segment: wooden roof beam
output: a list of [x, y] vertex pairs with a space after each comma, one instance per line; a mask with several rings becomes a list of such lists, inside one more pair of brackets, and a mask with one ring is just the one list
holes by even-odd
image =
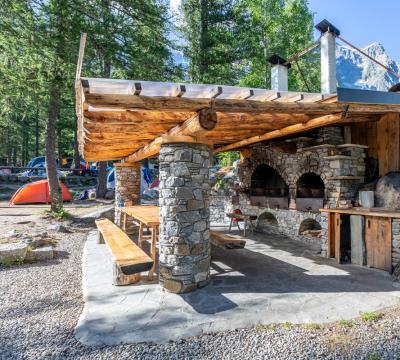
[[199, 111], [196, 115], [190, 118], [183, 123], [174, 127], [166, 133], [166, 134], [155, 139], [147, 145], [139, 150], [123, 159], [124, 162], [132, 162], [134, 163], [144, 159], [158, 154], [161, 144], [166, 141], [167, 138], [172, 138], [188, 136], [188, 141], [192, 142], [190, 139], [200, 136], [215, 128], [217, 121], [217, 116], [215, 112], [209, 109], [205, 109]]
[[[328, 102], [315, 102], [317, 103], [295, 102], [263, 101], [239, 99], [222, 99], [218, 98], [212, 99], [198, 99], [179, 97], [163, 97], [129, 96], [123, 95], [119, 96], [111, 95], [103, 96], [87, 94], [85, 100], [87, 104], [95, 107], [125, 110], [134, 109], [168, 111], [198, 111], [207, 108], [211, 108], [216, 111], [221, 112], [242, 112], [259, 113], [263, 112], [278, 113], [293, 113], [291, 112], [304, 113], [311, 112], [313, 113], [330, 114], [343, 111], [347, 105], [346, 103]], [[400, 112], [400, 104], [389, 105], [369, 104], [357, 104], [355, 103], [350, 105], [349, 113], [377, 113]]]
[[254, 136], [238, 142], [231, 144], [215, 149], [214, 153], [217, 153], [236, 149], [250, 145], [255, 143], [273, 139], [307, 131], [320, 127], [335, 124], [345, 120], [350, 121], [341, 114], [337, 114], [327, 115], [315, 118], [305, 123], [301, 123], [285, 127], [281, 129], [272, 131], [259, 136]]

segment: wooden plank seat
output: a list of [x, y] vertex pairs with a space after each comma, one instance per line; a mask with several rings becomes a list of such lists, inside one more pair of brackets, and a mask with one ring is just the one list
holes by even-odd
[[240, 249], [245, 247], [246, 241], [241, 238], [239, 238], [223, 233], [214, 231], [210, 231], [210, 233], [211, 243], [216, 246], [228, 249]]
[[113, 270], [113, 285], [127, 285], [139, 281], [141, 272], [149, 271], [153, 267], [154, 263], [153, 259], [149, 256], [129, 238], [127, 234], [111, 221], [107, 219], [99, 219], [95, 221], [99, 232], [99, 243], [105, 243], [111, 253], [114, 265]]

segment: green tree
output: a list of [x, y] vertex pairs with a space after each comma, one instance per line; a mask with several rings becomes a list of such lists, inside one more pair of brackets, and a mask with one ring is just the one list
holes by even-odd
[[183, 0], [181, 5], [182, 13], [180, 21], [179, 32], [183, 36], [184, 42], [182, 49], [184, 55], [188, 61], [188, 67], [187, 71], [190, 81], [203, 83], [234, 84], [238, 81], [241, 71], [241, 65], [237, 62], [239, 53], [236, 40], [238, 28], [236, 26], [235, 1], [231, 0]]
[[[242, 61], [245, 69], [245, 74], [240, 81], [240, 85], [263, 88], [270, 88], [270, 65], [267, 59], [275, 53], [286, 59], [312, 43], [313, 16], [308, 7], [307, 0], [240, 0], [237, 5], [239, 13], [244, 14], [239, 19], [238, 24], [243, 57]], [[316, 74], [319, 70], [315, 56], [311, 56], [306, 59], [299, 60], [299, 64], [303, 69], [303, 73], [307, 80], [314, 88], [317, 81]], [[289, 72], [289, 85], [291, 90], [307, 90], [296, 63]]]

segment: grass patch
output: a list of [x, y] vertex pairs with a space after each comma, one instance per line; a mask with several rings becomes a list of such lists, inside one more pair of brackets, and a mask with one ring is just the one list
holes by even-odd
[[308, 323], [304, 325], [304, 328], [309, 329], [317, 330], [321, 329], [321, 325], [320, 325], [316, 323]]
[[18, 257], [18, 258], [11, 260], [10, 259], [2, 260], [2, 262], [0, 264], [4, 266], [5, 267], [9, 267], [19, 265], [21, 265], [24, 261], [23, 259]]
[[343, 352], [343, 353], [347, 353], [351, 350], [352, 346], [353, 339], [351, 336], [343, 334], [335, 334], [330, 339], [329, 337], [327, 345], [331, 352], [339, 350]]
[[71, 218], [72, 216], [68, 211], [63, 208], [59, 209], [61, 210], [55, 211], [48, 211], [47, 214], [48, 214], [55, 219], [60, 221], [62, 220], [66, 220]]
[[255, 330], [259, 332], [270, 331], [276, 330], [278, 328], [278, 324], [268, 324], [264, 325], [262, 324], [258, 324], [255, 326]]
[[366, 312], [361, 314], [361, 319], [364, 321], [376, 321], [382, 318], [383, 314], [378, 312]]
[[345, 327], [352, 327], [354, 325], [352, 321], [350, 320], [340, 320], [339, 323], [340, 326]]
[[282, 323], [281, 326], [282, 328], [289, 329], [292, 327], [292, 324], [288, 322], [284, 322], [286, 323]]
[[367, 357], [368, 360], [380, 360], [381, 358], [379, 354], [375, 353], [370, 353], [372, 354], [368, 354]]

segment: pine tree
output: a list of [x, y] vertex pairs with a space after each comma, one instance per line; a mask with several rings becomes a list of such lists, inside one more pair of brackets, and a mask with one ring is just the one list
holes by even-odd
[[195, 82], [216, 84], [232, 84], [236, 83], [240, 75], [240, 66], [236, 63], [238, 59], [238, 50], [236, 41], [237, 35], [235, 7], [235, 2], [232, 0], [183, 0], [181, 5], [182, 11], [182, 19], [180, 19], [181, 24], [179, 30], [184, 39], [185, 43], [182, 47], [183, 54], [189, 62], [187, 71], [190, 81]]

